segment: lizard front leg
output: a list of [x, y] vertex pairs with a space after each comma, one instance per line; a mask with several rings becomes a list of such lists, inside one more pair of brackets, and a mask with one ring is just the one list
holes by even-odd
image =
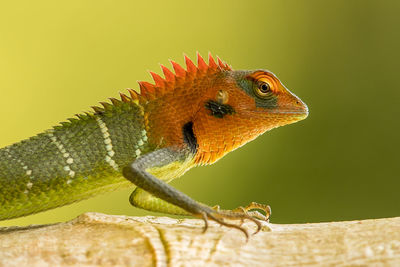
[[144, 155], [136, 160], [130, 165], [123, 169], [123, 176], [141, 189], [153, 195], [156, 198], [149, 198], [139, 190], [138, 192], [134, 192], [130, 199], [133, 205], [144, 208], [166, 213], [181, 214], [185, 215], [190, 214], [194, 216], [202, 218], [205, 222], [204, 232], [207, 228], [207, 220], [211, 219], [225, 226], [235, 228], [243, 232], [248, 239], [248, 231], [239, 225], [226, 222], [224, 219], [242, 220], [247, 219], [253, 221], [257, 226], [257, 233], [261, 228], [261, 223], [256, 219], [242, 212], [224, 211], [219, 211], [203, 204], [197, 202], [185, 194], [179, 191], [168, 184], [149, 173], [147, 169], [154, 167], [164, 166], [171, 163], [183, 161], [187, 156], [187, 151], [180, 152], [170, 148], [163, 148]]

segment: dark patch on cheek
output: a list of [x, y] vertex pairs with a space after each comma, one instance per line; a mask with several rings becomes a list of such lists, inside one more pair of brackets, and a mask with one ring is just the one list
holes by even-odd
[[235, 113], [235, 111], [233, 107], [227, 104], [222, 104], [214, 100], [208, 100], [205, 105], [205, 107], [211, 111], [211, 115], [217, 118], [222, 118], [226, 115], [230, 115]]
[[198, 147], [197, 139], [194, 133], [193, 128], [193, 122], [189, 121], [191, 122], [187, 122], [182, 128], [184, 141], [188, 146], [193, 154], [196, 154]]

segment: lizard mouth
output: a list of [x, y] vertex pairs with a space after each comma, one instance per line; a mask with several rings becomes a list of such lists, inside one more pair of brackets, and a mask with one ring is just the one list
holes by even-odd
[[290, 101], [288, 105], [283, 105], [275, 109], [268, 111], [268, 113], [277, 114], [287, 115], [294, 118], [301, 120], [306, 119], [309, 113], [309, 111], [307, 105], [301, 100], [296, 96], [292, 93], [292, 101]]
[[252, 111], [248, 110], [247, 116], [250, 117], [260, 118], [260, 116], [265, 118], [268, 120], [272, 120], [276, 123], [280, 125], [285, 125], [287, 124], [297, 122], [306, 119], [309, 113], [308, 114], [308, 109], [307, 107], [302, 110], [287, 109], [261, 110]]
[[270, 110], [266, 113], [273, 114], [275, 114], [290, 115], [294, 117], [298, 117], [299, 119], [303, 119], [307, 118], [309, 113], [308, 108], [305, 104], [304, 104], [303, 108], [299, 109], [298, 108], [290, 109], [282, 109]]
[[303, 102], [301, 107], [287, 107], [271, 109], [259, 109], [255, 111], [251, 111], [251, 112], [262, 113], [266, 115], [277, 116], [286, 116], [300, 120], [307, 118], [309, 113], [308, 108]]

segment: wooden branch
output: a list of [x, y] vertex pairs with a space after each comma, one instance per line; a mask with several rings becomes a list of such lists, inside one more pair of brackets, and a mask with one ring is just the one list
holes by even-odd
[[[269, 224], [265, 223], [261, 232], [251, 237], [247, 244], [243, 233], [235, 229], [228, 229], [210, 221], [210, 226], [206, 233], [202, 234], [204, 224], [201, 220], [191, 219], [180, 220], [162, 217], [131, 217], [107, 215], [96, 213], [86, 213], [69, 222], [50, 225], [40, 225], [36, 226], [0, 228], [0, 266], [68, 266], [72, 265], [87, 266], [101, 265], [107, 266], [251, 266], [330, 265], [334, 266], [347, 265], [355, 266], [366, 265], [383, 265], [400, 266], [400, 217], [396, 218], [343, 222], [289, 225]], [[255, 231], [255, 226], [249, 221], [243, 225], [250, 231]]]

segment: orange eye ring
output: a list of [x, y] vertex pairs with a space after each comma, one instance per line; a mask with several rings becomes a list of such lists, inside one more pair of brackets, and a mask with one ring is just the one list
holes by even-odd
[[264, 99], [269, 98], [271, 97], [273, 93], [271, 87], [271, 86], [268, 82], [262, 81], [258, 81], [256, 86], [254, 90], [257, 96]]

